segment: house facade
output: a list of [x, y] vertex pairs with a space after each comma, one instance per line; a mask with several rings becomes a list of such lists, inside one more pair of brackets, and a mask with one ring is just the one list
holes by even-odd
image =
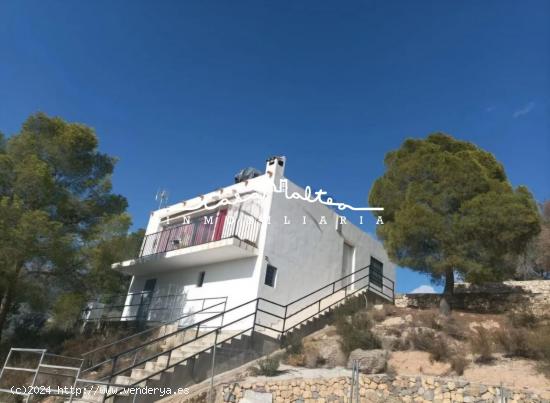
[[134, 259], [113, 264], [113, 269], [133, 276], [123, 308], [122, 318], [165, 321], [212, 306], [227, 309], [259, 297], [284, 305], [347, 275], [345, 281], [353, 283], [354, 273], [367, 266], [371, 284], [374, 288], [379, 287], [381, 296], [391, 299], [389, 292], [395, 280], [395, 266], [390, 262], [382, 244], [342, 217], [333, 209], [321, 202], [288, 197], [294, 193], [304, 195], [306, 191], [284, 177], [286, 160], [283, 156], [268, 159], [264, 174], [257, 173], [227, 187], [151, 212], [149, 221], [139, 255]]

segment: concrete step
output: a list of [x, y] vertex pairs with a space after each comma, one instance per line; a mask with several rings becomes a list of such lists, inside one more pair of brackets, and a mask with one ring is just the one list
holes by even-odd
[[[136, 368], [132, 369], [130, 377], [135, 381], [146, 378], [155, 373], [157, 371], [151, 370], [146, 369], [148, 368]], [[160, 380], [162, 374], [158, 374], [148, 379]]]

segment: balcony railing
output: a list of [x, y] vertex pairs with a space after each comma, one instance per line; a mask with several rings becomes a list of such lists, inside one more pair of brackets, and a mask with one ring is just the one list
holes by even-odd
[[96, 301], [91, 301], [88, 305], [81, 313], [82, 320], [86, 322], [111, 322], [128, 321], [165, 323], [198, 312], [215, 306], [224, 311], [227, 300], [227, 297], [212, 297], [189, 299], [184, 293], [163, 295], [157, 295], [149, 291], [140, 291], [111, 297], [108, 304], [100, 303], [101, 297]]
[[210, 214], [192, 218], [186, 223], [167, 227], [161, 231], [146, 235], [142, 244], [139, 256], [142, 257], [153, 255], [230, 238], [236, 238], [256, 247], [261, 223], [258, 219], [247, 212], [232, 208], [220, 210]]

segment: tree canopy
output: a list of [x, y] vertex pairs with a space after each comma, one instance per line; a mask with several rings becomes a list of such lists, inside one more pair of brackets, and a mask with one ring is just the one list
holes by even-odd
[[60, 118], [38, 113], [26, 119], [20, 131], [7, 139], [0, 135], [0, 296], [0, 332], [9, 316], [20, 304], [38, 300], [44, 310], [58, 299], [66, 302], [66, 297], [61, 298], [63, 293], [77, 292], [81, 294], [97, 292], [108, 284], [111, 291], [121, 288], [121, 278], [108, 267], [113, 260], [134, 252], [135, 236], [127, 237], [131, 221], [126, 211], [127, 202], [124, 197], [112, 192], [111, 176], [117, 161], [111, 156], [99, 152], [97, 136], [92, 128], [76, 123], [69, 123]]
[[379, 225], [377, 231], [392, 259], [400, 265], [431, 275], [435, 282], [445, 279], [445, 291], [452, 293], [454, 286], [454, 273], [460, 274], [465, 280], [473, 282], [500, 280], [513, 275], [518, 257], [532, 238], [540, 231], [539, 215], [535, 201], [526, 187], [520, 186], [514, 189], [507, 179], [503, 166], [488, 152], [471, 143], [457, 140], [447, 134], [435, 133], [424, 139], [407, 139], [400, 148], [385, 155], [386, 172], [372, 186], [369, 196], [369, 204], [384, 207], [384, 225]]

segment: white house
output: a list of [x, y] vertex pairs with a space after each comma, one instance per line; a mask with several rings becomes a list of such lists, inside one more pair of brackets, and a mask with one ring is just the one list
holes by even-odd
[[139, 256], [131, 260], [113, 264], [113, 268], [132, 276], [123, 317], [162, 321], [210, 306], [228, 309], [259, 297], [284, 305], [325, 286], [330, 293], [330, 283], [347, 276], [331, 288], [351, 283], [350, 290], [360, 286], [353, 282], [368, 273], [371, 286], [388, 299], [392, 299], [395, 269], [381, 244], [356, 226], [342, 219], [335, 210], [318, 201], [313, 202], [289, 197], [294, 192], [305, 196], [306, 191], [284, 177], [286, 161], [284, 157], [268, 158], [265, 173], [256, 172], [241, 181], [194, 198], [152, 212]]

